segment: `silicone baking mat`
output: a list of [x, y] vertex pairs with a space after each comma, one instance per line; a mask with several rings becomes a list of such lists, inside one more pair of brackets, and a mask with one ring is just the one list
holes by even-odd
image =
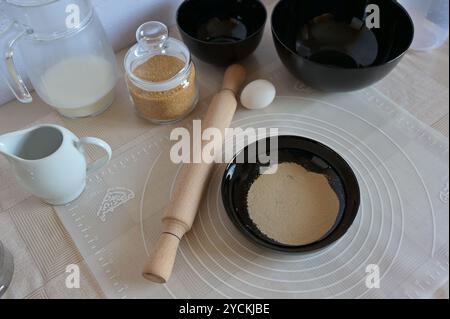
[[[357, 175], [361, 187], [362, 203], [357, 219], [347, 234], [333, 245], [312, 254], [290, 254], [275, 252], [257, 246], [245, 238], [230, 222], [221, 203], [220, 186], [224, 165], [217, 165], [193, 228], [182, 241], [171, 281], [165, 285], [152, 284], [141, 277], [142, 267], [161, 230], [160, 219], [174, 186], [174, 182], [180, 167], [169, 160], [170, 144], [168, 139], [172, 126], [139, 138], [121, 149], [107, 168], [90, 178], [83, 196], [68, 206], [56, 208], [59, 216], [83, 255], [107, 297], [114, 298], [375, 298], [383, 297], [400, 298], [427, 297], [448, 279], [449, 250], [448, 179], [448, 141], [420, 123], [374, 89], [345, 94], [320, 95], [298, 84], [293, 92], [303, 97], [278, 97], [272, 106], [262, 111], [239, 110], [233, 126], [260, 128], [279, 128], [279, 133], [309, 137], [330, 146], [347, 160]], [[379, 287], [373, 279], [379, 276]]]

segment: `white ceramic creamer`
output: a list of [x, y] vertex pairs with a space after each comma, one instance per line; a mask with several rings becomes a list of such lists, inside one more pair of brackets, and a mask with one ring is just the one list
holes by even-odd
[[[85, 188], [87, 174], [99, 169], [108, 163], [112, 155], [112, 150], [106, 142], [97, 138], [89, 137], [79, 138], [68, 130], [60, 126], [48, 124], [44, 124], [23, 130], [9, 133], [0, 136], [0, 151], [10, 162], [19, 184], [32, 194], [53, 205], [64, 205], [78, 198]], [[92, 165], [87, 165], [83, 147], [86, 144], [92, 144], [102, 148], [107, 154], [104, 158]]]

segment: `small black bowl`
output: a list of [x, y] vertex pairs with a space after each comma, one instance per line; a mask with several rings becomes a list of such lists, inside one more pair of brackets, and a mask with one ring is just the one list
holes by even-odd
[[267, 19], [267, 12], [263, 4], [257, 0], [185, 0], [179, 7], [177, 13], [177, 24], [184, 42], [195, 56], [208, 63], [223, 66], [228, 65], [243, 59], [250, 55], [256, 49], [260, 42], [263, 34], [265, 23]]
[[[311, 252], [326, 247], [341, 238], [351, 226], [357, 215], [360, 203], [360, 191], [357, 179], [352, 170], [343, 158], [330, 148], [316, 141], [298, 136], [279, 136], [265, 139], [266, 147], [259, 151], [261, 141], [251, 144], [238, 153], [225, 170], [222, 181], [221, 189], [224, 206], [228, 215], [236, 227], [256, 243], [275, 250], [287, 252]], [[299, 164], [311, 171], [325, 175], [339, 198], [340, 206], [339, 214], [334, 227], [318, 241], [307, 245], [297, 246], [285, 245], [277, 242], [262, 233], [249, 217], [247, 206], [247, 196], [252, 184], [260, 175], [260, 168], [268, 165], [255, 161], [249, 161], [249, 154], [256, 154], [267, 153], [266, 149], [278, 153], [278, 163], [294, 162]], [[276, 144], [273, 138], [279, 138]], [[246, 159], [243, 164], [242, 158]]]
[[[286, 67], [293, 75], [315, 89], [332, 92], [339, 92], [357, 90], [369, 86], [385, 77], [399, 62], [411, 44], [414, 36], [414, 26], [410, 17], [404, 8], [394, 0], [375, 0], [371, 1], [363, 0], [281, 0], [276, 6], [272, 15], [272, 34], [278, 54]], [[379, 28], [368, 28], [366, 23], [365, 10], [369, 3], [378, 6], [380, 14], [380, 23]]]

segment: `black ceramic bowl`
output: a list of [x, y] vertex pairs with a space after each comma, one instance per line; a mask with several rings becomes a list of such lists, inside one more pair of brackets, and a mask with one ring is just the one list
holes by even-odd
[[231, 64], [247, 57], [256, 49], [260, 42], [263, 34], [265, 23], [267, 19], [267, 13], [263, 4], [257, 0], [186, 0], [179, 6], [177, 14], [177, 24], [184, 42], [195, 56], [208, 63], [224, 66]]
[[[343, 236], [352, 224], [358, 212], [360, 203], [360, 192], [358, 182], [352, 170], [343, 158], [330, 148], [314, 140], [296, 136], [278, 136], [278, 143], [273, 143], [273, 137], [265, 140], [267, 146], [263, 150], [259, 149], [260, 142], [249, 145], [236, 155], [234, 159], [227, 167], [224, 173], [221, 187], [223, 204], [228, 215], [236, 227], [256, 243], [275, 250], [289, 252], [308, 252], [317, 250], [329, 245]], [[269, 238], [260, 231], [250, 218], [247, 208], [247, 197], [250, 187], [260, 174], [260, 167], [264, 165], [257, 161], [248, 161], [236, 160], [244, 158], [248, 159], [248, 154], [255, 154], [266, 153], [266, 148], [278, 153], [278, 163], [291, 162], [299, 164], [311, 171], [325, 175], [339, 198], [340, 206], [338, 217], [333, 228], [319, 240], [311, 244], [299, 246], [293, 246], [281, 244]]]
[[[412, 42], [414, 34], [414, 28], [412, 20], [404, 8], [394, 0], [375, 0], [371, 1], [363, 0], [281, 0], [276, 6], [272, 15], [272, 33], [278, 54], [286, 67], [293, 75], [315, 89], [335, 92], [356, 90], [369, 86], [385, 77], [397, 65]], [[366, 23], [365, 8], [370, 3], [378, 6], [380, 15], [380, 23], [379, 28], [368, 28]]]

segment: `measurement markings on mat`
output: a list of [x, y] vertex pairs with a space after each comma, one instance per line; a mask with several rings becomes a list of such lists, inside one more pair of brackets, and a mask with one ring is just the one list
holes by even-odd
[[[77, 223], [77, 227], [81, 233], [84, 233], [83, 236], [90, 248], [90, 249], [94, 251], [94, 255], [97, 256], [97, 260], [98, 264], [102, 267], [104, 272], [108, 274], [114, 273], [109, 277], [115, 290], [121, 299], [126, 299], [127, 297], [125, 293], [128, 287], [120, 281], [120, 277], [118, 273], [111, 270], [111, 266], [113, 265], [113, 261], [112, 257], [107, 257], [105, 248], [97, 249], [97, 246], [93, 243], [96, 243], [100, 238], [96, 235], [91, 234], [91, 227], [89, 226], [85, 227], [85, 225], [81, 223]], [[87, 217], [84, 214], [80, 216], [74, 212], [71, 215], [76, 223], [77, 222]], [[76, 205], [68, 210], [73, 210], [79, 206]]]
[[[71, 212], [74, 211], [71, 215], [72, 219], [78, 230], [81, 234], [91, 251], [94, 251], [94, 255], [98, 264], [107, 276], [114, 291], [118, 294], [118, 298], [123, 299], [128, 298], [127, 291], [128, 287], [126, 284], [122, 283], [120, 273], [114, 270], [114, 258], [108, 255], [107, 249], [104, 247], [97, 247], [97, 242], [99, 241], [99, 237], [92, 233], [94, 228], [86, 224], [89, 219], [83, 214], [78, 215], [75, 211], [79, 206], [75, 205], [67, 209]], [[147, 157], [151, 154], [151, 150], [156, 147], [159, 147], [158, 143], [150, 142], [150, 143], [118, 160], [107, 168], [96, 174], [88, 178], [88, 187], [93, 183], [102, 184], [107, 176], [112, 176], [117, 174], [121, 170], [129, 168], [130, 164], [135, 165], [140, 160]], [[104, 188], [92, 194], [91, 192], [91, 197], [95, 198], [105, 192]]]
[[[110, 291], [114, 293], [113, 298], [124, 299], [131, 297], [128, 285], [124, 283], [118, 266], [114, 257], [114, 250], [103, 246], [100, 224], [96, 218], [96, 213], [91, 211], [91, 209], [74, 203], [73, 205], [66, 208], [69, 213], [70, 225], [77, 230], [79, 240], [83, 241], [85, 245], [80, 247], [87, 247], [83, 251], [85, 259], [91, 257], [97, 271], [104, 274]], [[155, 160], [153, 149], [161, 150], [162, 147], [161, 142], [167, 142], [168, 138], [149, 137], [140, 145], [136, 144], [124, 153], [118, 154], [117, 158], [113, 159], [109, 165], [104, 169], [95, 174], [88, 176], [86, 188], [91, 190], [88, 192], [90, 200], [101, 201], [105, 193], [111, 185], [108, 176], [117, 176], [126, 172], [126, 170], [135, 168], [137, 164], [144, 162], [147, 164]]]
[[105, 249], [101, 249], [97, 260], [101, 267], [102, 267], [104, 272], [108, 277], [115, 291], [119, 296], [119, 298], [124, 299], [128, 297], [125, 293], [129, 287], [127, 285], [121, 282], [121, 278], [119, 272], [113, 270], [114, 261], [112, 256], [107, 256], [107, 253]]

